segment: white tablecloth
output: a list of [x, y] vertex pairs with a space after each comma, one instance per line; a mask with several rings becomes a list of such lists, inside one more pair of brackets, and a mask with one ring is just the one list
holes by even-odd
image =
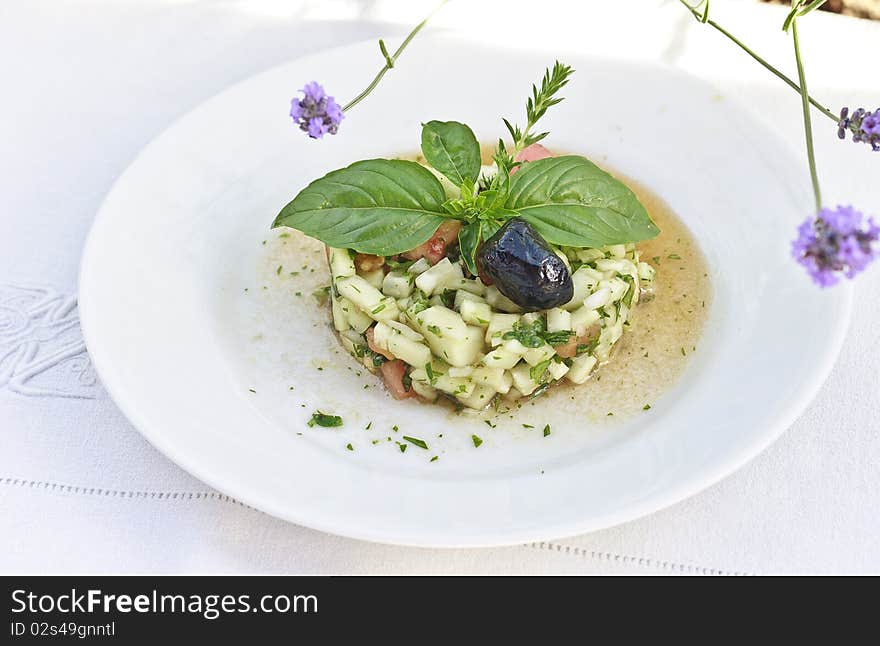
[[[148, 445], [117, 410], [94, 376], [78, 332], [75, 277], [86, 232], [104, 195], [135, 154], [170, 122], [231, 83], [303, 54], [384, 34], [393, 43], [433, 2], [338, 1], [6, 0], [0, 8], [0, 384], [0, 572], [505, 573], [728, 573], [880, 571], [880, 447], [878, 342], [880, 338], [880, 270], [859, 278], [853, 323], [837, 366], [814, 402], [778, 443], [742, 470], [693, 498], [643, 519], [589, 535], [521, 547], [446, 551], [383, 546], [335, 537], [279, 521], [218, 494], [185, 473]], [[629, 0], [625, 3], [546, 0], [542, 2], [456, 0], [439, 15], [431, 28], [460, 29], [484, 39], [505, 38], [526, 47], [551, 42], [560, 50], [663, 60], [715, 82], [723, 94], [738, 96], [795, 147], [803, 149], [798, 98], [713, 31], [694, 22], [674, 0]], [[876, 107], [880, 100], [875, 71], [880, 49], [880, 24], [815, 13], [801, 23], [812, 93], [832, 106]], [[831, 123], [816, 116], [819, 166], [828, 202], [850, 202], [880, 216], [880, 155], [837, 140]], [[790, 41], [778, 30], [785, 10], [736, 0], [712, 2], [715, 17], [793, 75]], [[365, 82], [380, 60], [365, 67]]]

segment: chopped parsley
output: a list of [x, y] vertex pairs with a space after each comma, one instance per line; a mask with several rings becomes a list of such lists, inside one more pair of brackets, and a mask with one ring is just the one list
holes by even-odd
[[327, 414], [317, 410], [312, 416], [308, 423], [307, 423], [309, 427], [319, 426], [322, 427], [339, 427], [343, 425], [343, 421], [340, 416]]
[[551, 429], [549, 424], [546, 424], [543, 430], [543, 436], [546, 437], [550, 435], [551, 433]]
[[483, 442], [483, 440], [479, 437], [475, 435], [472, 435], [472, 441], [475, 448], [480, 446]]
[[522, 427], [528, 429], [533, 429], [534, 427], [533, 425], [527, 424], [522, 424]]
[[428, 461], [430, 462], [434, 462], [438, 460], [439, 458], [439, 456], [435, 455]]
[[651, 409], [651, 405], [649, 404], [645, 404], [642, 409], [642, 410], [646, 411]]
[[283, 270], [283, 266], [281, 265], [279, 265], [276, 270], [276, 276], [277, 274], [279, 277]]
[[675, 253], [671, 254], [670, 253], [667, 257], [672, 260], [681, 260], [681, 256], [679, 254]]
[[438, 326], [434, 325], [428, 325], [427, 330], [439, 338], [442, 338], [443, 335], [441, 330]]
[[445, 289], [440, 296], [441, 302], [448, 308], [452, 309], [454, 306], [455, 296], [456, 290], [450, 289]]
[[350, 443], [346, 445], [346, 449], [350, 451], [354, 451], [354, 449], [351, 443]]
[[570, 331], [547, 332], [544, 318], [540, 318], [531, 323], [524, 323], [520, 321], [514, 323], [513, 328], [502, 336], [502, 340], [517, 340], [524, 346], [530, 348], [539, 348], [546, 344], [553, 345], [563, 345], [568, 342], [571, 337], [574, 333]]
[[529, 373], [531, 380], [535, 382], [540, 382], [547, 370], [551, 362], [551, 358], [541, 362], [530, 368]]
[[425, 450], [428, 450], [428, 445], [422, 440], [417, 438], [406, 436], [402, 436], [405, 441]]
[[491, 428], [496, 428], [497, 426], [497, 424], [493, 424], [490, 420], [486, 419], [488, 420], [484, 420], [484, 423], [488, 425]]
[[429, 384], [432, 386], [436, 384], [437, 378], [433, 370], [431, 363], [427, 363], [425, 366], [425, 371], [429, 381]]
[[373, 309], [371, 311], [372, 314], [376, 314], [380, 312], [386, 308], [386, 304], [382, 303]]

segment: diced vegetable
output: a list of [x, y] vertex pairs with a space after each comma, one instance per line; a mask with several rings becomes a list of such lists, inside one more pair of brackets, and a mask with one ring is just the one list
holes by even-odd
[[384, 276], [381, 289], [384, 294], [399, 299], [407, 297], [413, 292], [413, 275], [398, 271], [392, 271]]
[[572, 360], [572, 364], [566, 376], [568, 380], [576, 384], [583, 384], [589, 377], [591, 371], [597, 362], [596, 357], [588, 355], [582, 355], [581, 357], [577, 357]]
[[354, 260], [347, 249], [329, 248], [329, 258], [331, 274], [334, 278], [349, 276], [354, 276], [356, 272]]
[[487, 303], [468, 300], [464, 300], [461, 305], [460, 311], [462, 319], [467, 323], [479, 326], [485, 327], [489, 325], [491, 319], [492, 313], [491, 307]]
[[424, 337], [404, 324], [394, 321], [380, 322], [376, 324], [374, 332], [374, 341], [375, 345], [387, 351], [395, 357], [415, 367], [423, 366], [431, 360], [431, 351], [424, 343]]
[[553, 308], [547, 311], [547, 332], [554, 332], [572, 330], [571, 319], [571, 314], [567, 311], [560, 308]]

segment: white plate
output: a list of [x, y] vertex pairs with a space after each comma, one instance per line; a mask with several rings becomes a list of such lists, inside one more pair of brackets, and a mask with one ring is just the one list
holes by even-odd
[[[485, 142], [502, 135], [501, 116], [519, 116], [530, 84], [559, 53], [521, 53], [420, 36], [376, 93], [348, 116], [339, 135], [316, 143], [295, 130], [286, 114], [292, 94], [307, 81], [319, 78], [336, 97], [353, 96], [379, 64], [373, 41], [289, 63], [234, 86], [185, 116], [147, 147], [114, 186], [96, 220], [85, 249], [80, 280], [80, 313], [89, 351], [106, 388], [134, 425], [164, 454], [217, 489], [270, 514], [328, 532], [383, 542], [428, 546], [481, 546], [516, 543], [592, 531], [644, 515], [704, 489], [755, 456], [792, 423], [816, 392], [834, 362], [846, 328], [851, 298], [849, 288], [819, 291], [789, 257], [788, 241], [809, 209], [803, 167], [773, 135], [710, 86], [667, 68], [568, 56], [578, 72], [545, 123], [566, 149], [584, 152], [644, 183], [666, 200], [694, 232], [710, 264], [715, 299], [702, 341], [681, 379], [645, 415], [612, 425], [598, 425], [564, 411], [535, 407], [522, 421], [553, 424], [550, 438], [519, 428], [519, 421], [494, 429], [431, 406], [394, 402], [347, 367], [355, 365], [337, 349], [323, 312], [274, 281], [274, 253], [261, 244], [278, 209], [312, 178], [356, 160], [417, 150], [421, 122], [434, 118], [466, 121]], [[404, 454], [388, 441], [374, 447], [367, 439], [393, 434], [391, 427], [430, 441], [431, 453], [412, 447]], [[308, 429], [305, 423], [316, 408], [343, 415], [344, 429]], [[321, 279], [307, 272], [288, 283], [307, 286]], [[486, 441], [477, 451], [470, 442], [474, 431]]]

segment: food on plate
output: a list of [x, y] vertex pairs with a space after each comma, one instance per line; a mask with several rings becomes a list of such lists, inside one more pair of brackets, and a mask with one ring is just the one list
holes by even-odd
[[548, 135], [532, 130], [547, 108], [562, 100], [554, 96], [566, 83], [573, 70], [557, 62], [528, 101], [524, 130], [505, 120], [512, 142], [510, 150], [500, 139], [490, 158], [484, 156], [475, 134], [464, 123], [429, 121], [422, 127], [421, 156], [416, 159], [373, 159], [356, 162], [310, 183], [279, 213], [274, 226], [290, 226], [325, 243], [331, 277], [329, 311], [341, 344], [368, 369], [381, 375], [390, 394], [397, 399], [450, 400], [466, 408], [481, 409], [501, 398], [512, 400], [535, 396], [560, 383], [583, 385], [608, 360], [629, 326], [635, 309], [651, 299], [655, 268], [642, 258], [637, 243], [655, 237], [660, 231], [631, 189], [582, 155], [557, 155], [538, 143]]

